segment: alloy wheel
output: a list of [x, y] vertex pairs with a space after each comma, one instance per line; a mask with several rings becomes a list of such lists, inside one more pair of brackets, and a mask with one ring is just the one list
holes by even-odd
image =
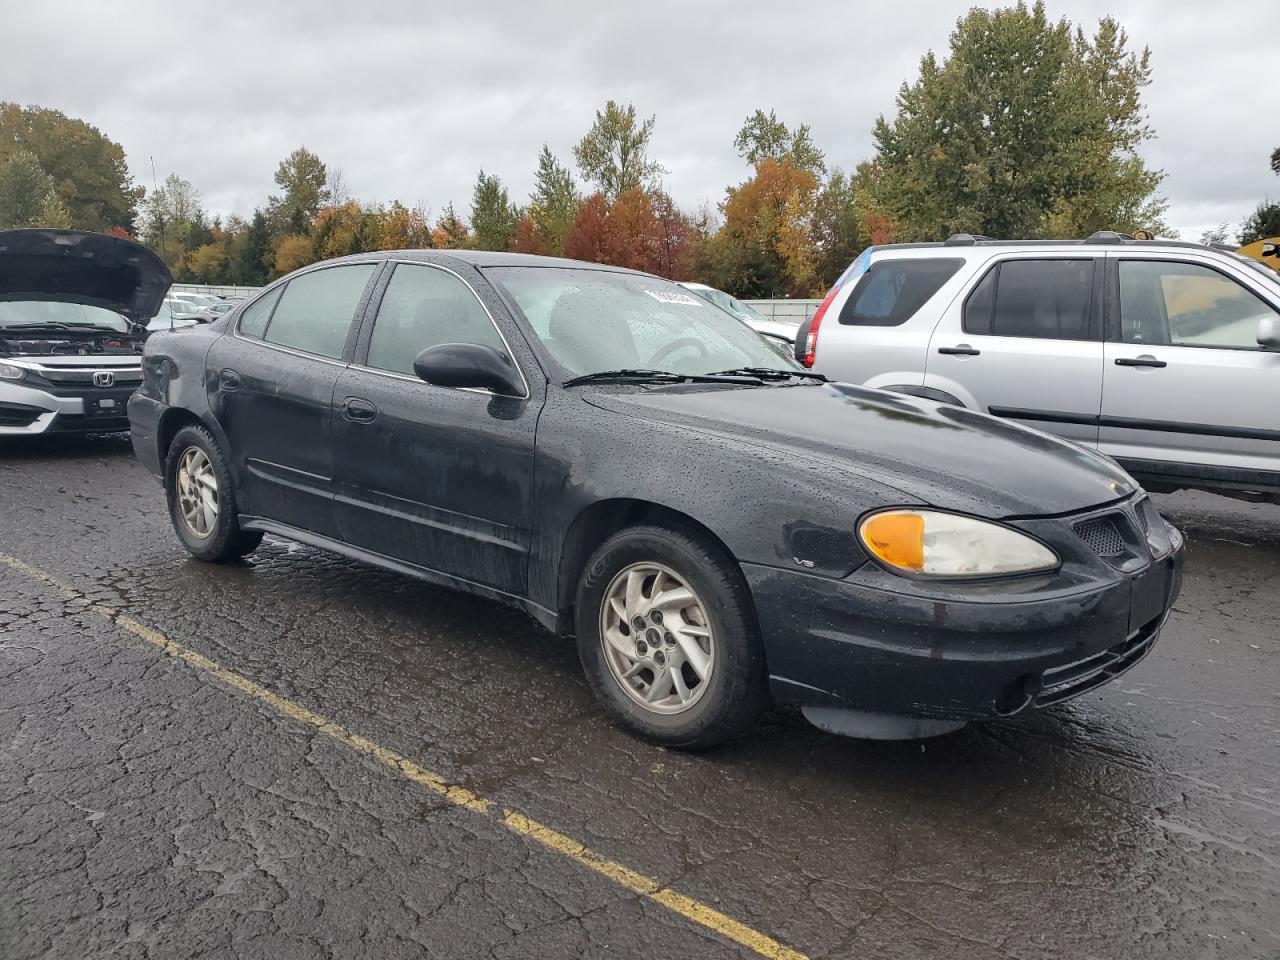
[[177, 497], [180, 515], [184, 525], [193, 536], [203, 539], [211, 535], [216, 527], [219, 508], [217, 478], [210, 460], [203, 450], [197, 446], [191, 446], [184, 451], [179, 459], [176, 475]]
[[600, 634], [605, 660], [616, 682], [635, 703], [656, 714], [676, 714], [691, 708], [706, 693], [715, 665], [715, 641], [704, 603], [685, 579], [660, 563], [644, 562], [629, 565], [617, 573], [606, 589], [600, 612]]

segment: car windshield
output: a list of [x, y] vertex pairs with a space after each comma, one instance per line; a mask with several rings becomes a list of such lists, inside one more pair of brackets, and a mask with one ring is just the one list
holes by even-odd
[[714, 288], [691, 288], [696, 293], [715, 304], [735, 314], [744, 319], [760, 322], [766, 322], [766, 318], [749, 305], [725, 292]]
[[502, 267], [486, 271], [518, 307], [530, 328], [557, 363], [573, 376], [616, 370], [638, 369], [688, 375], [706, 374], [751, 367], [800, 370], [740, 321], [678, 285], [650, 276], [584, 268]]
[[12, 302], [0, 302], [0, 327], [24, 325], [40, 325], [90, 327], [97, 327], [119, 332], [127, 332], [128, 324], [124, 317], [111, 310], [87, 305], [40, 301], [16, 301]]

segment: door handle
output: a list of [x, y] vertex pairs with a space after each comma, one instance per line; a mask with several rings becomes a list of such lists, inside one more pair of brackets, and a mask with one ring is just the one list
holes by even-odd
[[223, 368], [218, 375], [218, 381], [222, 389], [229, 391], [233, 391], [239, 388], [241, 381], [240, 375], [235, 371], [228, 368]]
[[981, 351], [972, 347], [967, 344], [960, 344], [954, 347], [942, 347], [938, 348], [937, 353], [945, 355], [972, 356], [980, 355]]
[[1166, 362], [1158, 359], [1150, 355], [1142, 355], [1135, 358], [1131, 358], [1123, 357], [1115, 359], [1114, 364], [1121, 366], [1163, 368], [1167, 366]]
[[371, 422], [377, 417], [377, 409], [374, 404], [361, 398], [349, 397], [344, 402], [344, 418], [354, 422]]

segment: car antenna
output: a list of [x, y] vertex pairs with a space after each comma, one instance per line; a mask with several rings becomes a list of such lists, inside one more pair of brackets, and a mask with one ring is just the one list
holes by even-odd
[[[159, 194], [158, 182], [154, 160], [154, 155], [149, 155], [150, 164], [153, 177], [153, 194]], [[164, 248], [164, 223], [163, 216], [159, 216], [160, 245], [162, 251]], [[170, 308], [170, 332], [174, 332], [174, 316]]]

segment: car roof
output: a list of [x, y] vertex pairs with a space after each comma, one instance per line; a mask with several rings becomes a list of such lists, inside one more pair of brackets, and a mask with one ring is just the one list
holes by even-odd
[[318, 266], [355, 261], [367, 262], [371, 259], [382, 259], [449, 264], [461, 263], [479, 268], [510, 267], [566, 268], [595, 270], [649, 276], [653, 275], [642, 272], [600, 263], [530, 254], [495, 251], [427, 248], [383, 251], [372, 251], [324, 261], [314, 266]]

